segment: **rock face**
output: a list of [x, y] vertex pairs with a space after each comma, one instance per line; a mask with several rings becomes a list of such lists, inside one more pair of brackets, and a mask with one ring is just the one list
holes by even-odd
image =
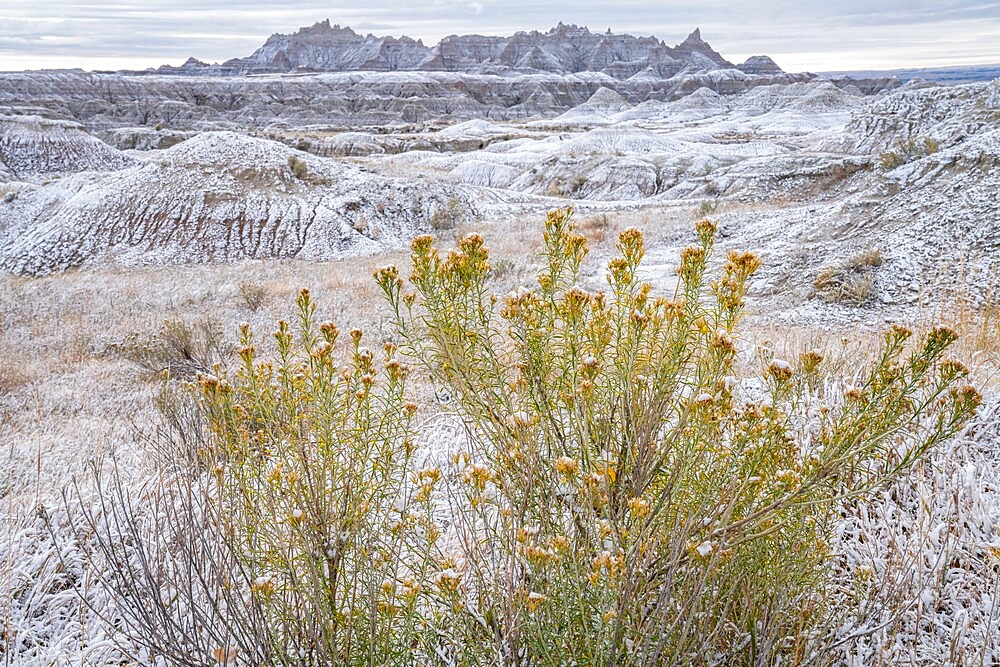
[[[408, 37], [381, 37], [359, 34], [350, 28], [332, 25], [326, 20], [288, 35], [275, 33], [260, 48], [248, 57], [229, 60], [221, 65], [209, 65], [190, 58], [182, 67], [161, 67], [157, 73], [194, 75], [205, 74], [235, 75], [299, 72], [392, 71], [439, 71], [473, 73], [522, 73], [545, 72], [563, 74], [582, 72], [600, 72], [621, 81], [643, 71], [661, 78], [669, 78], [684, 70], [730, 69], [734, 67], [701, 38], [698, 28], [679, 45], [670, 48], [658, 38], [591, 32], [588, 28], [561, 23], [547, 32], [520, 32], [508, 37], [472, 35], [449, 35], [432, 48]], [[768, 58], [758, 66], [763, 74], [782, 74], [781, 70]]]
[[700, 69], [710, 70], [715, 69], [731, 69], [736, 66], [726, 60], [701, 38], [700, 29], [696, 28], [686, 39], [673, 50], [675, 56], [687, 63], [691, 64]]
[[331, 26], [328, 20], [303, 29], [291, 35], [276, 34], [271, 36], [264, 45], [247, 58], [229, 60], [222, 65], [225, 70], [236, 74], [259, 73], [281, 73], [293, 71], [391, 71], [417, 69], [431, 51], [421, 43], [404, 36], [400, 38], [357, 35], [350, 27]]
[[[375, 37], [324, 21], [290, 35], [275, 34], [250, 56], [210, 65], [192, 58], [180, 66], [142, 72], [94, 73], [70, 70], [0, 74], [0, 113], [75, 120], [96, 136], [121, 149], [166, 148], [198, 131], [234, 130], [321, 125], [338, 130], [436, 123], [452, 124], [475, 119], [504, 120], [558, 116], [586, 103], [607, 113], [651, 101], [672, 102], [702, 89], [730, 97], [758, 87], [810, 82], [817, 77], [808, 73], [785, 73], [767, 56], [755, 56], [736, 67], [712, 48], [697, 29], [674, 48], [655, 38], [592, 32], [585, 27], [561, 24], [546, 32], [520, 32], [508, 37], [470, 35], [446, 37], [432, 47], [405, 37]], [[838, 87], [867, 94], [898, 86], [897, 80], [865, 81], [847, 79], [831, 82]]]
[[912, 82], [890, 94], [873, 99], [865, 109], [854, 116], [840, 140], [832, 145], [837, 150], [878, 152], [885, 151], [901, 152], [907, 142], [932, 140], [938, 149], [944, 149], [961, 143], [982, 132], [996, 129], [1000, 120], [1000, 79], [987, 84], [967, 84], [954, 86], [916, 85]]
[[763, 55], [749, 57], [744, 63], [737, 66], [737, 69], [749, 74], [758, 74], [771, 75], [783, 73], [783, 71], [770, 57]]
[[554, 117], [588, 101], [603, 88], [595, 103], [621, 99], [632, 105], [652, 100], [672, 102], [704, 87], [723, 95], [738, 94], [759, 86], [810, 81], [809, 74], [753, 75], [737, 69], [685, 71], [664, 80], [647, 68], [624, 81], [600, 72], [509, 74], [503, 76], [435, 71], [353, 72], [294, 75], [222, 76], [101, 74], [65, 71], [0, 74], [0, 114], [6, 109], [80, 122], [99, 137], [122, 148], [162, 146], [161, 139], [153, 136], [137, 141], [114, 131], [121, 127], [157, 129], [159, 133], [249, 128], [247, 127], [323, 125], [347, 129], [437, 122], [452, 123], [475, 119], [509, 120], [532, 117]]

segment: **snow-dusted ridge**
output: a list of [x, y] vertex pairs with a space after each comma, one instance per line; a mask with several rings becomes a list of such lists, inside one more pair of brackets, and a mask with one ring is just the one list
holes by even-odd
[[7, 180], [36, 180], [42, 177], [87, 170], [104, 171], [116, 171], [134, 163], [132, 159], [84, 131], [83, 126], [75, 122], [47, 119], [36, 116], [0, 116], [0, 182]]
[[[5, 242], [0, 250], [0, 268], [17, 273], [39, 274], [108, 260], [123, 264], [158, 264], [225, 261], [266, 258], [325, 259], [372, 252], [397, 244], [430, 227], [431, 219], [465, 204], [470, 195], [453, 186], [385, 178], [357, 166], [302, 153], [277, 142], [229, 132], [206, 132], [111, 175], [85, 173], [20, 193], [0, 208], [0, 220], [21, 221], [0, 226]], [[304, 177], [298, 177], [288, 163], [290, 157], [306, 166]]]

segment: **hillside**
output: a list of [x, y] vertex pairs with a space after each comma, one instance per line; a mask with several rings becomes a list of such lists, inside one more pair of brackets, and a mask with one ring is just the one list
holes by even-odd
[[[716, 213], [733, 243], [758, 248], [769, 258], [759, 290], [807, 313], [816, 306], [808, 280], [793, 289], [776, 289], [796, 275], [816, 276], [824, 267], [873, 248], [883, 253], [869, 305], [915, 304], [927, 273], [945, 273], [936, 258], [955, 239], [962, 239], [963, 284], [978, 295], [988, 293], [995, 278], [989, 267], [996, 250], [997, 122], [1000, 106], [998, 83], [958, 86], [912, 85], [873, 98], [823, 82], [758, 85], [740, 94], [723, 95], [705, 86], [678, 100], [633, 102], [606, 86], [554, 118], [521, 121], [469, 121], [432, 127], [342, 131], [319, 128], [270, 126], [261, 138], [231, 131], [160, 133], [183, 142], [166, 149], [120, 152], [75, 126], [37, 121], [7, 122], [2, 145], [67, 146], [58, 160], [42, 163], [29, 173], [21, 160], [5, 156], [9, 171], [0, 208], [0, 268], [20, 274], [37, 274], [109, 261], [128, 264], [235, 261], [252, 258], [324, 259], [401, 247], [414, 233], [461, 224], [502, 224], [508, 219], [571, 203], [588, 212], [646, 209], [673, 220], [694, 208]], [[304, 162], [307, 177], [297, 178], [287, 162], [292, 155]], [[121, 141], [122, 129], [105, 135]], [[676, 249], [669, 243], [660, 252], [668, 255]]]

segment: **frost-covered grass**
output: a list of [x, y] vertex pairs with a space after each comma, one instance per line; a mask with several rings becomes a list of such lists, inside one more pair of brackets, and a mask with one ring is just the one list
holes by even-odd
[[[166, 320], [178, 320], [193, 326], [214, 320], [229, 340], [235, 340], [236, 324], [245, 321], [260, 329], [289, 314], [291, 304], [300, 287], [309, 287], [323, 307], [323, 315], [348, 329], [362, 325], [372, 336], [385, 337], [386, 316], [371, 275], [379, 266], [402, 258], [392, 254], [325, 262], [275, 261], [155, 268], [79, 270], [38, 279], [0, 275], [0, 434], [2, 438], [0, 484], [4, 506], [13, 503], [18, 517], [78, 472], [94, 453], [131, 441], [134, 428], [147, 426], [156, 414], [151, 400], [158, 386], [151, 374], [114, 351], [132, 335], [139, 343], [154, 340]], [[486, 231], [487, 237], [505, 256], [516, 257], [531, 249], [539, 222], [514, 222], [501, 229]], [[499, 282], [510, 289], [531, 276], [534, 268], [511, 261]], [[251, 309], [244, 291], [250, 282], [261, 288], [260, 303]], [[441, 234], [446, 241], [469, 231], [467, 225]]]
[[[401, 258], [384, 257], [324, 263], [272, 262], [240, 265], [80, 272], [39, 279], [0, 278], [0, 436], [2, 440], [0, 491], [0, 613], [6, 665], [120, 665], [123, 658], [116, 643], [123, 637], [80, 600], [81, 591], [96, 609], [111, 614], [112, 602], [99, 584], [106, 573], [87, 569], [84, 548], [70, 538], [83, 519], [78, 510], [59, 505], [59, 493], [77, 476], [84, 500], [94, 501], [111, 487], [96, 487], [85, 466], [93, 458], [108, 470], [112, 460], [140, 498], [158, 483], [151, 455], [135, 429], [146, 430], [159, 418], [153, 402], [160, 385], [134, 364], [108, 351], [130, 333], [153, 337], [164, 319], [177, 318], [192, 322], [215, 316], [233, 339], [239, 320], [267, 333], [274, 319], [289, 316], [297, 287], [309, 286], [325, 317], [336, 320], [344, 330], [361, 325], [377, 339], [388, 334], [384, 310], [370, 276], [375, 267]], [[840, 628], [844, 664], [991, 665], [1000, 659], [996, 639], [1000, 626], [1000, 477], [1000, 397], [988, 390], [980, 415], [963, 434], [938, 449], [913, 473], [867, 502], [845, 507], [831, 550], [842, 573], [840, 594], [847, 600], [864, 599], [859, 618], [844, 618]], [[749, 337], [741, 349], [748, 364], [759, 348], [787, 354], [820, 346], [828, 367], [823, 380], [832, 392], [854, 383], [858, 363], [872, 348], [877, 321], [861, 327], [831, 332], [808, 327], [773, 326]], [[465, 446], [463, 429], [444, 413], [421, 423], [418, 455], [437, 466]], [[987, 334], [963, 346], [961, 354], [982, 384], [992, 385], [997, 370], [996, 341]], [[523, 254], [537, 228], [528, 222], [488, 239], [498, 257]], [[239, 286], [248, 279], [263, 286], [265, 296], [259, 309], [249, 309]], [[534, 274], [530, 267], [512, 266], [501, 282], [513, 288]], [[423, 410], [439, 411], [430, 388], [418, 381], [416, 389]], [[591, 231], [613, 239], [623, 220], [590, 223]], [[973, 313], [963, 315], [967, 331], [990, 331]], [[55, 544], [38, 512], [43, 506], [58, 535]], [[760, 312], [748, 329], [769, 319]], [[158, 526], [149, 522], [142, 527], [154, 535]]]

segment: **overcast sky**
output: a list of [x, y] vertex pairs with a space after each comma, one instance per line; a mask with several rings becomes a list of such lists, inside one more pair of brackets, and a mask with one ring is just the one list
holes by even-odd
[[737, 3], [703, 0], [537, 2], [524, 0], [454, 2], [446, 0], [400, 3], [372, 0], [357, 2], [194, 0], [93, 2], [86, 0], [0, 0], [0, 70], [76, 67], [87, 69], [141, 68], [183, 62], [189, 55], [210, 62], [251, 54], [272, 32], [288, 33], [323, 19], [379, 35], [409, 35], [431, 45], [445, 35], [470, 33], [507, 35], [520, 30], [546, 30], [560, 21], [622, 33], [654, 35], [673, 46], [698, 26], [704, 39], [731, 61], [740, 62], [750, 55], [768, 54], [788, 71], [816, 71], [1000, 63], [1000, 2], [940, 0], [761, 0]]

